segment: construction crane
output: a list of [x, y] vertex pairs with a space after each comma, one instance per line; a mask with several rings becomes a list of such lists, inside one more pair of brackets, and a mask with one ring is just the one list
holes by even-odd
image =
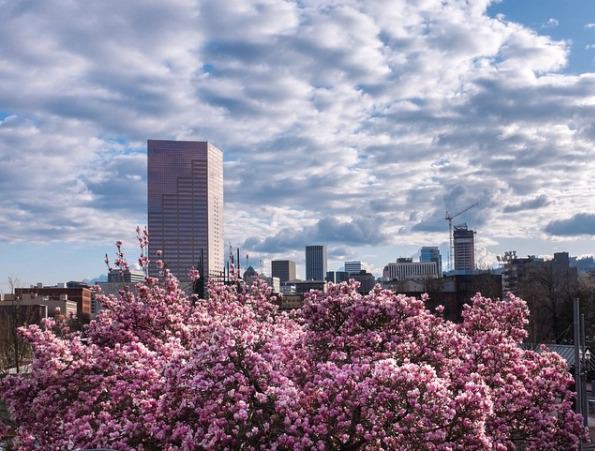
[[453, 260], [454, 256], [454, 252], [452, 222], [453, 219], [461, 215], [471, 209], [479, 205], [479, 203], [477, 202], [473, 204], [453, 215], [450, 215], [448, 211], [446, 211], [445, 219], [448, 221], [449, 227], [449, 255], [448, 253], [449, 270], [453, 270], [454, 266]]

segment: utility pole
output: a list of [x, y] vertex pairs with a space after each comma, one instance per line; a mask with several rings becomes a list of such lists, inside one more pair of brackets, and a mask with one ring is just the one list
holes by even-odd
[[[580, 308], [579, 299], [575, 297], [573, 312], [574, 337], [575, 371], [575, 389], [576, 393], [575, 406], [575, 411], [582, 415], [584, 427], [588, 425], [588, 402], [586, 386], [587, 361], [587, 350], [585, 344], [584, 319], [584, 315], [580, 313]], [[578, 449], [583, 449], [582, 444], [580, 444]]]
[[197, 295], [199, 299], [206, 299], [206, 289], [205, 291], [206, 283], [206, 275], [204, 271], [204, 249], [201, 248], [200, 255], [200, 260], [198, 263], [199, 278], [193, 282], [193, 292]]

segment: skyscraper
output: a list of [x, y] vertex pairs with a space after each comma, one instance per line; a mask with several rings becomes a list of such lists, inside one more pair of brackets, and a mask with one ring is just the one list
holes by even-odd
[[311, 245], [305, 247], [306, 267], [306, 280], [324, 281], [327, 271], [327, 248], [323, 245]]
[[[192, 266], [199, 267], [202, 258], [203, 275], [211, 276], [221, 274], [224, 264], [223, 207], [223, 152], [208, 142], [148, 140], [148, 209], [149, 257], [154, 262], [158, 257], [155, 252], [160, 249], [167, 266], [184, 285], [188, 283], [188, 271]], [[152, 276], [158, 275], [159, 269], [152, 263], [149, 270]]]
[[420, 251], [420, 261], [425, 263], [430, 262], [435, 262], [437, 266], [437, 270], [440, 277], [442, 276], [442, 261], [440, 251], [438, 247], [431, 247], [423, 246]]
[[475, 270], [474, 249], [474, 231], [468, 229], [466, 224], [454, 227], [453, 237], [454, 243], [454, 255], [455, 271], [460, 271], [466, 273], [472, 272]]
[[296, 280], [296, 266], [294, 261], [288, 260], [271, 260], [271, 277], [278, 277], [282, 284], [290, 280]]

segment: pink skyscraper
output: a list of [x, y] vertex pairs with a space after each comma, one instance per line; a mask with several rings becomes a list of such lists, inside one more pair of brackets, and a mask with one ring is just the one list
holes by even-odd
[[[211, 276], [220, 275], [224, 265], [223, 194], [223, 152], [208, 142], [182, 141], [148, 140], [148, 226], [150, 243], [149, 256], [153, 263], [157, 258], [156, 250], [162, 250], [167, 267], [188, 287], [188, 271], [193, 266], [198, 268], [202, 257], [204, 274]], [[150, 267], [150, 274], [156, 277], [160, 270], [152, 263]]]

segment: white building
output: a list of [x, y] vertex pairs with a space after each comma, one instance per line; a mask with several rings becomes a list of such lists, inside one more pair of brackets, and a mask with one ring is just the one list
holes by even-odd
[[349, 274], [354, 273], [359, 273], [362, 269], [362, 265], [361, 261], [346, 261], [344, 265], [345, 272]]
[[383, 274], [383, 280], [388, 281], [397, 280], [401, 281], [408, 280], [419, 280], [431, 278], [438, 278], [439, 276], [438, 268], [436, 262], [413, 262], [408, 259], [399, 259], [398, 261], [389, 263], [384, 267]]

